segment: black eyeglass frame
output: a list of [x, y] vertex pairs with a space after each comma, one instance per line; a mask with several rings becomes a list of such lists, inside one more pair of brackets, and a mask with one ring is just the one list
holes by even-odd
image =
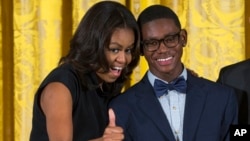
[[[162, 42], [163, 42], [164, 45], [168, 48], [173, 48], [177, 46], [179, 44], [180, 40], [180, 36], [181, 30], [180, 31], [172, 35], [168, 35], [165, 37], [161, 39], [157, 39], [145, 40], [141, 42], [142, 46], [148, 51], [150, 52], [154, 52], [154, 51], [158, 50]], [[168, 38], [172, 37], [172, 39], [176, 39], [176, 37], [178, 41], [177, 41], [175, 45], [171, 46], [168, 46], [166, 42], [164, 42], [168, 40], [166, 39], [170, 39]], [[153, 48], [155, 49], [151, 49], [147, 46], [149, 45], [146, 45], [148, 43], [149, 44], [149, 42], [153, 43], [151, 42], [157, 43], [157, 47]]]

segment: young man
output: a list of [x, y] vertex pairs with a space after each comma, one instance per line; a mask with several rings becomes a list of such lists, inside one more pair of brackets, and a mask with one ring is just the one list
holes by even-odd
[[142, 41], [142, 53], [147, 61], [149, 68], [142, 80], [129, 89], [123, 94], [117, 97], [111, 101], [110, 106], [115, 111], [117, 125], [123, 127], [126, 141], [132, 140], [135, 141], [229, 141], [229, 128], [231, 124], [236, 124], [238, 111], [237, 102], [233, 89], [227, 87], [217, 83], [192, 75], [181, 61], [183, 49], [187, 41], [187, 34], [185, 30], [181, 28], [180, 22], [176, 14], [170, 8], [160, 5], [154, 5], [147, 8], [139, 15], [138, 22], [141, 31]]

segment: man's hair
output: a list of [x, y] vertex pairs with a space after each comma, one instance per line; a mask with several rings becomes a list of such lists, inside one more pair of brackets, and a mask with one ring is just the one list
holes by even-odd
[[[144, 24], [157, 19], [163, 19], [161, 18], [169, 19], [173, 20], [176, 26], [180, 29], [181, 29], [181, 25], [178, 17], [175, 12], [168, 7], [161, 5], [152, 5], [148, 7], [141, 12], [137, 20], [137, 24], [139, 25], [140, 31], [140, 32], [142, 31], [142, 27]], [[140, 52], [142, 56], [144, 55], [143, 51], [143, 47], [141, 43], [140, 48]], [[142, 39], [142, 36], [141, 37]]]
[[150, 6], [143, 10], [139, 16], [137, 21], [140, 28], [141, 30], [142, 25], [153, 20], [158, 19], [164, 18], [171, 19], [173, 20], [177, 27], [181, 29], [181, 25], [178, 17], [174, 11], [168, 7], [161, 5], [154, 5]]

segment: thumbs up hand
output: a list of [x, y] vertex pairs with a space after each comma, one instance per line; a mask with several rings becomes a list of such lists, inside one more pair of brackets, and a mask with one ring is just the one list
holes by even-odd
[[115, 119], [115, 115], [113, 110], [111, 109], [110, 108], [108, 112], [109, 116], [109, 126], [114, 127], [116, 126]]
[[115, 117], [114, 111], [111, 109], [109, 109], [109, 123], [104, 132], [103, 137], [103, 141], [110, 141], [108, 140], [117, 141], [122, 141], [124, 138], [123, 129], [120, 127], [116, 126]]
[[120, 127], [116, 126], [115, 117], [114, 111], [111, 109], [110, 108], [108, 112], [109, 116], [109, 123], [107, 127], [105, 129], [104, 133], [102, 137], [96, 139], [90, 140], [88, 141], [122, 141], [124, 138], [123, 129]]

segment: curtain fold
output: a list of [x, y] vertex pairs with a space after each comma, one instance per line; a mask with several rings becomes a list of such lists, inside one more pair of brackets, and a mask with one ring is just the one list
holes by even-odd
[[15, 2], [13, 10], [14, 12], [14, 24], [13, 28], [14, 34], [14, 100], [14, 114], [15, 140], [28, 140], [28, 133], [30, 132], [32, 112], [33, 100], [34, 94], [39, 84], [49, 71], [55, 67], [61, 55], [61, 25], [62, 18], [61, 13], [62, 9], [62, 5], [61, 1], [56, 1], [46, 0], [38, 1], [35, 0], [31, 1], [23, 1]]
[[[31, 125], [33, 102], [33, 98], [37, 88], [45, 76], [55, 67], [56, 67], [60, 57], [68, 52], [70, 39], [84, 14], [88, 8], [100, 0], [2, 0], [0, 3], [0, 51], [0, 91], [0, 141], [28, 141]], [[233, 0], [229, 1], [221, 0], [156, 0], [115, 0], [127, 6], [133, 13], [136, 19], [140, 12], [148, 6], [154, 4], [160, 4], [169, 6], [177, 13], [180, 18], [182, 26], [188, 31], [188, 42], [184, 50], [183, 57], [183, 61], [188, 68], [193, 70], [201, 76], [209, 79], [213, 81], [217, 79], [220, 68], [227, 65], [240, 61], [250, 56], [249, 49], [245, 46], [249, 46], [249, 24], [244, 20], [249, 18], [249, 14], [246, 13], [245, 7], [250, 6], [249, 1], [239, 0]], [[131, 76], [131, 79], [125, 87], [125, 89], [139, 81], [148, 69], [147, 63], [142, 55], [141, 60]]]
[[11, 1], [1, 1], [0, 5], [1, 11], [1, 20], [0, 24], [1, 29], [0, 33], [1, 43], [0, 47], [1, 53], [0, 64], [1, 80], [0, 78], [1, 83], [0, 88], [0, 100], [1, 105], [0, 114], [0, 134], [1, 136], [0, 141], [13, 141], [14, 139], [14, 107], [14, 75], [13, 77], [14, 72], [13, 55], [14, 57], [13, 50], [14, 52], [13, 43], [13, 29], [12, 31], [13, 25], [13, 2]]
[[221, 67], [245, 59], [244, 25], [244, 1], [217, 1], [216, 3], [213, 1], [199, 1], [202, 3], [200, 4], [195, 0], [189, 0], [189, 5], [187, 27], [189, 35], [189, 39], [188, 44], [184, 58], [190, 68], [197, 70], [197, 72], [203, 76], [212, 80], [216, 80], [218, 76], [218, 73]]

